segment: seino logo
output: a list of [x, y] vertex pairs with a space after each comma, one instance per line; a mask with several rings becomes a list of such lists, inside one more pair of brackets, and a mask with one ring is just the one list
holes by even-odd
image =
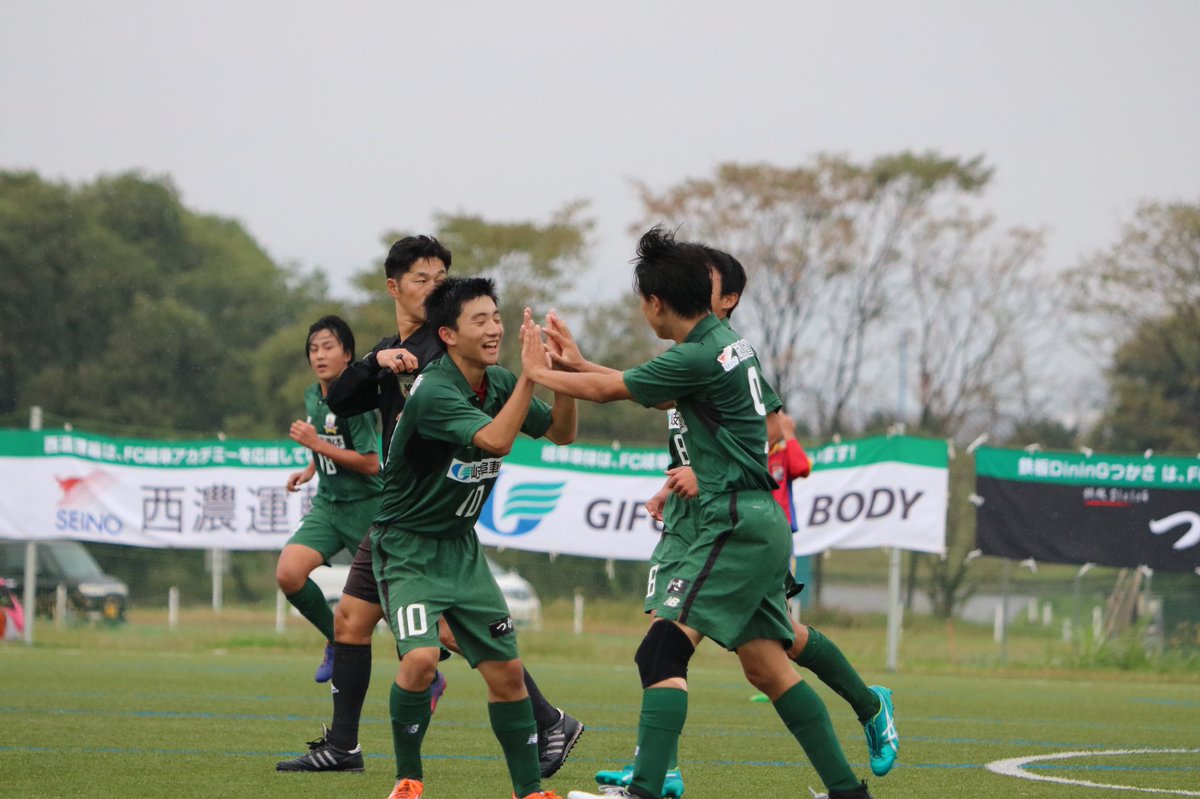
[[[546, 516], [553, 511], [563, 492], [565, 481], [551, 483], [529, 482], [514, 484], [506, 493], [500, 513], [496, 515], [496, 497], [501, 493], [498, 486], [485, 503], [479, 518], [479, 524], [500, 535], [515, 536], [527, 534], [537, 527]], [[511, 528], [508, 523], [513, 520]]]
[[[124, 524], [120, 516], [103, 511], [104, 505], [99, 495], [102, 490], [114, 482], [112, 476], [101, 470], [97, 469], [81, 477], [54, 477], [63, 495], [58, 501], [55, 516], [55, 528], [60, 531], [76, 533], [104, 533], [115, 536], [123, 531]], [[98, 505], [101, 510], [94, 510]]]

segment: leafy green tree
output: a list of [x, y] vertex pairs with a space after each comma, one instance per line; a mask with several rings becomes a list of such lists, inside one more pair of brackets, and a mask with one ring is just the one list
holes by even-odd
[[259, 343], [325, 296], [325, 284], [320, 276], [278, 268], [238, 222], [188, 211], [169, 179], [126, 173], [79, 186], [45, 181], [33, 173], [0, 172], [0, 266], [14, 278], [0, 283], [0, 312], [5, 320], [0, 337], [0, 413], [11, 413], [24, 405], [41, 404], [50, 416], [70, 419], [93, 429], [134, 435], [213, 434], [236, 422], [242, 434], [277, 435], [279, 429], [250, 421], [260, 416], [265, 398], [254, 391], [255, 379], [249, 374]]
[[1099, 445], [1129, 452], [1148, 448], [1189, 452], [1200, 450], [1200, 203], [1172, 203], [1146, 202], [1138, 209], [1115, 245], [1085, 260], [1071, 275], [1077, 306], [1094, 324], [1102, 340], [1115, 345], [1108, 377], [1110, 400], [1096, 433]]
[[1141, 324], [1130, 339], [1117, 349], [1108, 373], [1111, 397], [1109, 406], [1102, 419], [1099, 434], [1104, 447], [1121, 451], [1140, 451], [1151, 448], [1161, 451], [1200, 452], [1200, 317], [1199, 308], [1160, 320], [1149, 320]]

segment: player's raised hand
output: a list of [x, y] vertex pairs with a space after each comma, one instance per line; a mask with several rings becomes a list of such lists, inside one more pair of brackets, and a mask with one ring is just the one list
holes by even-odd
[[311, 449], [316, 446], [318, 439], [315, 427], [310, 423], [298, 420], [291, 424], [289, 431], [289, 437], [301, 445]]
[[548, 350], [553, 367], [563, 371], [580, 371], [585, 361], [566, 323], [559, 317], [555, 311], [551, 310], [546, 317], [546, 325], [545, 329], [548, 345]]
[[518, 330], [518, 341], [523, 345], [527, 336], [533, 335], [532, 328], [536, 326], [533, 321], [531, 308], [526, 307], [523, 312], [522, 322]]
[[530, 319], [522, 324], [520, 336], [522, 347], [521, 353], [522, 369], [525, 376], [536, 382], [538, 371], [550, 368], [549, 356], [542, 338], [542, 329]]

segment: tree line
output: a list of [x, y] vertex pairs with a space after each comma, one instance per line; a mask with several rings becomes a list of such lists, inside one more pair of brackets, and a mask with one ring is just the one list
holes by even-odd
[[[973, 515], [966, 501], [973, 471], [964, 446], [984, 432], [996, 443], [1066, 448], [1084, 445], [1121, 451], [1200, 451], [1200, 203], [1146, 201], [1105, 248], [1051, 270], [1041, 261], [1046, 231], [1038, 226], [1000, 229], [986, 209], [986, 193], [995, 171], [982, 158], [903, 152], [860, 161], [826, 153], [794, 166], [729, 163], [664, 188], [634, 182], [643, 210], [633, 230], [660, 223], [735, 254], [747, 268], [749, 284], [733, 323], [752, 340], [807, 442], [900, 429], [955, 441], [947, 559], [913, 559], [909, 570], [946, 614], [971, 591], [964, 557], [973, 540]], [[50, 421], [118, 435], [280, 437], [299, 410], [302, 390], [312, 379], [300, 346], [309, 322], [331, 311], [350, 320], [363, 351], [395, 328], [391, 303], [383, 291], [382, 258], [391, 240], [416, 230], [383, 231], [379, 262], [365, 266], [353, 281], [366, 300], [336, 300], [320, 271], [274, 262], [238, 221], [189, 210], [169, 177], [130, 172], [72, 186], [28, 172], [0, 172], [0, 423], [21, 427], [31, 405], [41, 405]], [[560, 301], [591, 262], [592, 219], [586, 202], [565, 202], [544, 220], [491, 220], [472, 214], [434, 214], [433, 231], [454, 252], [453, 274], [486, 274], [498, 280], [507, 330], [516, 331], [521, 307], [557, 307], [569, 315], [590, 357], [620, 368], [640, 362], [663, 347], [648, 332], [632, 295], [569, 309]], [[581, 413], [581, 438], [653, 445], [662, 442], [662, 420], [652, 411], [602, 406]], [[1102, 386], [1090, 399], [1093, 415], [1064, 414], [1082, 398], [1064, 395], [1064, 372], [1072, 370]]]

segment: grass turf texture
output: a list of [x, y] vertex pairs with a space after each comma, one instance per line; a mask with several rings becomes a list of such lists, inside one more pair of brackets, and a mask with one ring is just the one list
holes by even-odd
[[[152, 613], [114, 629], [38, 627], [38, 647], [0, 646], [0, 795], [30, 797], [93, 795], [120, 797], [204, 796], [269, 797], [387, 796], [393, 770], [386, 689], [396, 665], [386, 634], [375, 637], [376, 663], [361, 730], [367, 770], [363, 775], [276, 774], [274, 761], [299, 753], [330, 716], [328, 689], [311, 682], [321, 643], [299, 620], [281, 637], [271, 631], [269, 613], [229, 610], [216, 623], [206, 611], [186, 615], [180, 632], [170, 634]], [[1098, 756], [1032, 764], [1030, 773], [1114, 785], [1200, 792], [1200, 755], [1196, 735], [1200, 709], [1200, 681], [1194, 671], [1166, 676], [1101, 670], [1068, 672], [1031, 663], [1003, 670], [985, 669], [986, 631], [962, 627], [956, 637], [958, 666], [937, 657], [946, 647], [941, 626], [908, 629], [900, 674], [882, 673], [882, 628], [828, 629], [871, 680], [894, 687], [902, 742], [901, 764], [886, 778], [869, 780], [877, 799], [938, 796], [1040, 797], [1138, 795], [1113, 790], [1038, 783], [990, 773], [984, 764], [1001, 759], [1087, 750], [1188, 749], [1189, 753]], [[768, 704], [753, 703], [733, 657], [705, 644], [693, 662], [690, 713], [680, 748], [688, 798], [806, 796], [820, 782]], [[567, 631], [569, 622], [550, 620], [546, 631], [521, 633], [526, 660], [548, 697], [585, 721], [589, 729], [561, 772], [546, 783], [561, 794], [591, 785], [595, 769], [621, 766], [630, 759], [640, 695], [631, 658], [641, 628], [616, 611], [579, 640]], [[511, 793], [498, 745], [488, 727], [483, 682], [456, 657], [443, 665], [451, 683], [424, 744], [428, 797], [507, 797]], [[815, 681], [856, 772], [869, 777], [862, 731], [842, 701]], [[1044, 643], [1012, 641], [1010, 653], [1039, 652]]]

